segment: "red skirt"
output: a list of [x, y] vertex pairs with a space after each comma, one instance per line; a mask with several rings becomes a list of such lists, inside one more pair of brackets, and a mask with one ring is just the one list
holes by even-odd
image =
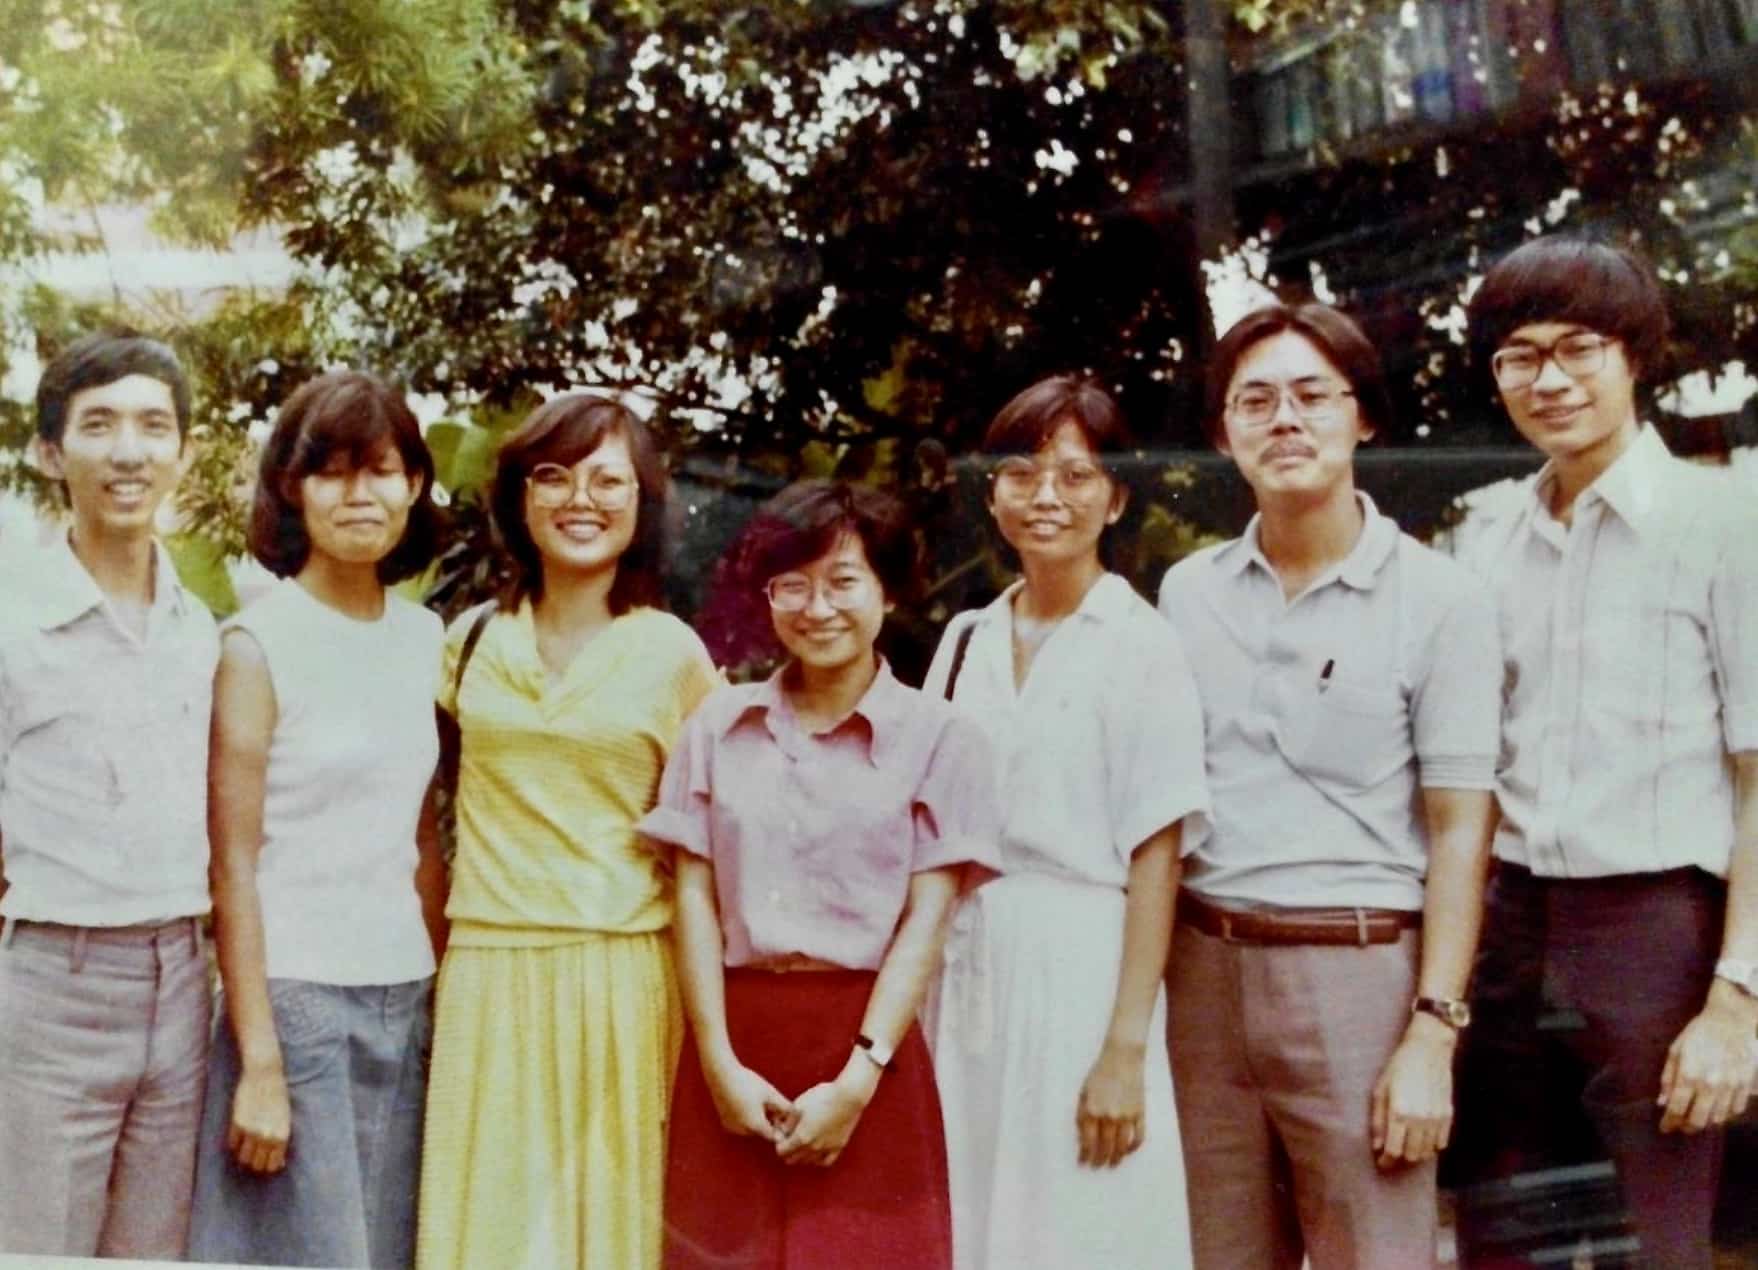
[[[951, 1229], [943, 1126], [930, 1058], [921, 1031], [912, 1022], [840, 1157], [830, 1168], [782, 1163], [766, 1140], [730, 1134], [720, 1124], [692, 1035], [683, 1047], [671, 1107], [666, 1178], [664, 1265], [675, 1270], [776, 1270], [942, 1268], [951, 1266]], [[731, 969], [725, 975], [726, 1012], [731, 1043], [740, 1060], [791, 1098], [839, 1074], [848, 1058], [876, 977], [872, 971], [771, 972]]]

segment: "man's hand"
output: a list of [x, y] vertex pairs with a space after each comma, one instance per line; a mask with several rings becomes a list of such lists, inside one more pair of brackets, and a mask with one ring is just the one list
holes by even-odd
[[1660, 1128], [1664, 1132], [1695, 1133], [1721, 1125], [1744, 1110], [1752, 1094], [1758, 1051], [1758, 1003], [1727, 982], [1716, 980], [1702, 1011], [1682, 1030], [1669, 1049], [1657, 1102], [1662, 1109]]
[[1453, 1116], [1453, 1060], [1458, 1034], [1444, 1022], [1425, 1014], [1414, 1015], [1405, 1033], [1376, 1082], [1371, 1097], [1370, 1120], [1371, 1143], [1379, 1169], [1386, 1170], [1422, 1163], [1438, 1154], [1449, 1142]]

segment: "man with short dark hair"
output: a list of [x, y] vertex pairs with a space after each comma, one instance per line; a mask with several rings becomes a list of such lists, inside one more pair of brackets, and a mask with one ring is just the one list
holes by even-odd
[[1652, 270], [1626, 250], [1550, 236], [1527, 243], [1492, 268], [1469, 305], [1470, 337], [1517, 429], [1550, 460], [1506, 513], [1485, 526], [1466, 553], [1498, 593], [1504, 660], [1499, 830], [1472, 1005], [1476, 1019], [1462, 1079], [1460, 1167], [1467, 1183], [1461, 1230], [1468, 1265], [1524, 1264], [1528, 1249], [1492, 1244], [1484, 1183], [1571, 1160], [1549, 1140], [1557, 1073], [1540, 1031], [1571, 1051], [1586, 1080], [1579, 1100], [1615, 1169], [1645, 1265], [1708, 1268], [1722, 1125], [1745, 1106], [1752, 1088], [1758, 978], [1758, 521], [1719, 475], [1674, 458], [1637, 410], [1637, 388], [1663, 355], [1668, 319]]
[[9, 561], [0, 616], [0, 1252], [175, 1259], [184, 1253], [210, 1014], [209, 992], [198, 918], [207, 911], [206, 763], [212, 679], [219, 648], [212, 616], [181, 584], [153, 533], [155, 515], [181, 476], [189, 403], [188, 383], [170, 348], [134, 335], [93, 335], [72, 344], [46, 368], [37, 392], [38, 466], [66, 489], [72, 529], [38, 559]]
[[1452, 1129], [1454, 1047], [1470, 1020], [1463, 997], [1477, 931], [1492, 814], [1499, 668], [1494, 617], [1485, 589], [1464, 568], [1408, 537], [1355, 486], [1355, 448], [1390, 423], [1391, 405], [1377, 351], [1353, 321], [1328, 305], [1266, 306], [1244, 317], [1220, 339], [1209, 361], [1209, 433], [1252, 489], [1258, 512], [1239, 539], [1190, 555], [1165, 575], [1159, 608], [1179, 631], [1201, 693], [1211, 817], [1186, 831], [1184, 881], [1168, 974], [1168, 1033], [1189, 1186], [1196, 1270], [1394, 1270], [1433, 1266], [1437, 1244], [1436, 1157]]

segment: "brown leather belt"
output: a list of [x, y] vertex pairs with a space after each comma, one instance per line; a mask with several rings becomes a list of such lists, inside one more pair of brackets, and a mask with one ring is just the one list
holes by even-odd
[[1397, 942], [1404, 931], [1420, 927], [1423, 915], [1418, 911], [1339, 907], [1266, 910], [1237, 910], [1218, 907], [1185, 890], [1178, 896], [1177, 919], [1206, 934], [1234, 943], [1269, 945], [1335, 945], [1364, 946]]

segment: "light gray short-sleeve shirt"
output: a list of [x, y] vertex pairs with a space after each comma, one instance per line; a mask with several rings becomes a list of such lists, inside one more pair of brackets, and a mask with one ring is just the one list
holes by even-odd
[[164, 548], [155, 546], [155, 587], [143, 640], [135, 637], [119, 620], [64, 536], [47, 550], [30, 549], [7, 561], [0, 582], [0, 841], [8, 887], [0, 911], [11, 917], [86, 926], [111, 926], [164, 921], [208, 912], [207, 763], [213, 677], [220, 646], [209, 610], [182, 586]]
[[1542, 470], [1499, 519], [1479, 527], [1460, 557], [1487, 578], [1496, 596], [1506, 663], [1504, 720], [1498, 798], [1503, 812], [1494, 853], [1544, 876], [1585, 877], [1648, 872], [1691, 866], [1725, 877], [1735, 840], [1734, 792], [1727, 755], [1758, 749], [1758, 513], [1725, 475], [1673, 457], [1652, 427], [1644, 426], [1626, 451], [1574, 502], [1571, 526], [1560, 524], [1547, 509], [1551, 469]]
[[1413, 910], [1422, 907], [1427, 851], [1419, 788], [1492, 789], [1497, 745], [1501, 668], [1494, 614], [1487, 592], [1466, 569], [1410, 538], [1360, 494], [1365, 526], [1352, 552], [1290, 603], [1261, 551], [1255, 517], [1241, 538], [1194, 554], [1167, 572], [1158, 605], [1182, 637], [1202, 697], [1212, 821], [1186, 860], [1185, 885], [1218, 902], [1288, 906], [1354, 906]]

